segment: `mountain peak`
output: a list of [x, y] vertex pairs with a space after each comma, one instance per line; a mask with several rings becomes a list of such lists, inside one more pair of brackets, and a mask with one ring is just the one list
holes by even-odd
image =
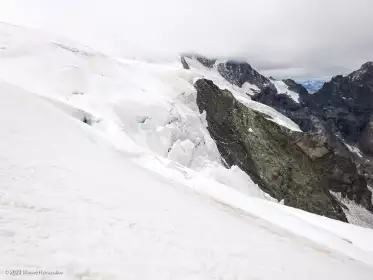
[[359, 69], [364, 70], [373, 70], [373, 61], [369, 61], [365, 63], [361, 66], [361, 68]]
[[363, 64], [359, 70], [352, 72], [349, 76], [352, 80], [357, 82], [361, 84], [373, 85], [373, 62], [370, 61]]

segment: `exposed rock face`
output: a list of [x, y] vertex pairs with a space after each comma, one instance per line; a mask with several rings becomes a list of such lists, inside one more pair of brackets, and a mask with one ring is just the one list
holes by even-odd
[[[368, 62], [362, 65], [360, 69], [346, 76], [337, 76], [323, 86], [318, 92], [313, 95], [309, 95], [304, 104], [309, 107], [313, 114], [317, 114], [320, 118], [324, 120], [333, 132], [349, 143], [359, 146], [362, 152], [369, 157], [373, 156], [373, 62]], [[373, 175], [372, 160], [365, 157], [362, 159], [355, 159], [358, 167], [359, 173], [365, 177], [369, 184], [373, 183]]]
[[269, 79], [265, 77], [260, 74], [247, 63], [245, 62], [228, 61], [224, 63], [219, 63], [217, 68], [220, 75], [224, 77], [226, 80], [232, 84], [242, 87], [244, 83], [248, 82], [249, 83], [255, 85], [260, 89], [262, 89], [267, 86], [273, 86]]
[[367, 183], [369, 186], [373, 186], [373, 161], [369, 159], [361, 159], [357, 161], [357, 167], [359, 171], [360, 174], [366, 179]]
[[318, 133], [302, 133], [293, 137], [298, 146], [312, 159], [314, 163], [320, 170], [324, 174], [328, 177], [327, 188], [332, 191], [341, 193], [343, 197], [347, 197], [371, 211], [373, 211], [373, 206], [371, 201], [372, 195], [368, 189], [364, 176], [360, 175], [348, 149], [335, 135], [326, 131], [323, 125]]
[[366, 154], [370, 156], [373, 156], [373, 119], [370, 119], [363, 132], [359, 140], [359, 145], [362, 151]]
[[373, 111], [373, 63], [368, 62], [358, 70], [345, 77], [341, 76], [337, 76], [327, 83], [317, 92], [309, 97], [306, 102], [308, 107], [317, 114], [329, 124], [334, 133], [339, 135], [349, 142], [358, 143], [370, 121]]
[[[206, 111], [209, 132], [215, 141], [222, 156], [229, 165], [237, 165], [267, 192], [278, 199], [284, 199], [285, 204], [346, 222], [346, 218], [339, 204], [329, 192], [327, 188], [331, 185], [337, 187], [338, 183], [332, 184], [334, 177], [330, 174], [332, 169], [329, 164], [340, 158], [335, 158], [336, 153], [331, 146], [326, 145], [325, 139], [316, 135], [299, 133], [294, 133], [266, 119], [260, 114], [248, 108], [237, 101], [229, 91], [219, 89], [212, 81], [201, 79], [196, 82], [195, 86], [197, 90], [197, 104], [201, 112]], [[346, 178], [344, 188], [346, 189], [345, 193], [352, 192], [354, 186], [348, 185]], [[357, 178], [347, 178], [352, 180]]]
[[367, 85], [372, 86], [373, 84], [373, 62], [366, 62], [366, 63], [362, 65], [360, 69], [351, 73], [349, 76], [350, 80], [357, 83], [360, 85]]
[[187, 62], [186, 61], [184, 56], [181, 56], [180, 59], [182, 65], [184, 69], [189, 70], [190, 68]]
[[258, 101], [273, 107], [281, 112], [290, 118], [300, 126], [303, 131], [313, 131], [313, 125], [311, 119], [316, 120], [316, 126], [320, 121], [326, 126], [335, 134], [351, 143], [359, 143], [363, 151], [372, 154], [373, 148], [372, 130], [370, 125], [373, 115], [373, 62], [368, 62], [358, 70], [345, 77], [341, 76], [337, 76], [323, 86], [319, 91], [314, 94], [306, 94], [303, 89], [297, 89], [297, 84], [291, 80], [283, 80], [292, 90], [298, 92], [300, 96], [300, 104], [297, 104], [288, 97], [284, 95], [279, 95], [274, 91], [264, 89], [253, 98]]
[[[334, 134], [348, 142], [355, 145], [359, 145], [362, 152], [369, 156], [373, 156], [373, 62], [366, 63], [358, 70], [345, 77], [341, 76], [337, 76], [327, 83], [316, 93], [312, 95], [300, 95], [300, 104], [296, 104], [288, 97], [284, 95], [279, 96], [274, 92], [269, 90], [265, 90], [255, 95], [253, 99], [273, 107], [297, 123], [303, 131], [317, 131], [317, 127], [323, 126], [326, 133], [330, 136]], [[360, 173], [368, 180], [373, 177], [373, 174], [369, 175], [366, 168], [360, 169], [366, 166], [358, 163]]]
[[295, 82], [294, 80], [290, 79], [284, 79], [283, 82], [290, 88], [288, 89], [297, 93], [301, 96], [303, 95], [307, 95], [308, 93], [307, 89], [302, 85]]
[[266, 191], [278, 199], [285, 199], [285, 204], [337, 219], [346, 220], [338, 203], [329, 193], [328, 189], [337, 192], [360, 204], [369, 210], [373, 211], [371, 199], [372, 195], [368, 189], [366, 181], [373, 183], [373, 160], [361, 159], [350, 152], [341, 139], [350, 142], [358, 142], [365, 153], [370, 155], [373, 151], [373, 87], [371, 81], [373, 74], [373, 63], [366, 63], [358, 70], [345, 77], [336, 76], [316, 94], [308, 94], [304, 87], [289, 79], [283, 81], [290, 89], [298, 93], [300, 103], [295, 102], [290, 96], [278, 93], [271, 81], [257, 72], [248, 63], [230, 61], [217, 64], [218, 72], [229, 82], [240, 87], [246, 82], [256, 85], [260, 90], [251, 99], [271, 106], [297, 123], [305, 133], [291, 132], [268, 121], [262, 115], [247, 108], [236, 100], [229, 91], [222, 91], [210, 81], [200, 80], [195, 85], [198, 91], [197, 102], [201, 111], [206, 110], [210, 134], [215, 140], [222, 156], [229, 165], [237, 165]]
[[301, 103], [295, 102], [292, 98], [285, 94], [281, 94], [277, 93], [277, 90], [270, 87], [266, 87], [252, 97], [252, 100], [265, 104], [275, 109], [281, 113], [288, 117], [298, 124], [302, 131], [308, 132], [309, 131], [317, 131], [316, 127], [320, 127], [320, 121], [317, 117], [313, 116], [308, 108], [302, 105], [302, 100], [300, 97]]
[[182, 64], [184, 69], [190, 69], [189, 65], [188, 64], [185, 59], [185, 57], [192, 59], [195, 59], [203, 65], [208, 68], [213, 68], [216, 62], [216, 59], [212, 59], [205, 57], [201, 55], [195, 54], [184, 54], [182, 55], [181, 56], [181, 62]]
[[194, 57], [198, 60], [196, 61], [198, 61], [202, 64], [208, 68], [212, 68], [215, 64], [216, 63], [216, 59], [211, 59], [198, 55]]
[[[373, 173], [369, 173], [373, 168], [366, 164], [360, 164], [358, 169], [350, 152], [343, 142], [335, 135], [327, 122], [322, 118], [322, 114], [317, 108], [313, 110], [309, 108], [302, 101], [301, 104], [295, 102], [288, 96], [283, 94], [279, 94], [270, 89], [266, 88], [254, 96], [253, 100], [269, 105], [288, 117], [298, 124], [303, 131], [313, 133], [311, 134], [304, 134], [300, 143], [302, 147], [310, 147], [313, 145], [320, 147], [313, 152], [320, 153], [326, 149], [331, 152], [326, 156], [322, 156], [322, 160], [318, 164], [323, 167], [324, 172], [329, 174], [328, 188], [335, 192], [340, 192], [343, 197], [348, 197], [372, 212], [373, 208], [371, 202], [371, 192], [367, 189], [366, 180], [370, 180], [373, 176]], [[303, 142], [309, 137], [305, 135], [313, 135], [313, 141], [309, 141]], [[371, 139], [369, 136], [371, 132], [367, 131], [367, 139]], [[369, 148], [370, 141], [366, 144]], [[308, 155], [313, 158], [312, 154]]]

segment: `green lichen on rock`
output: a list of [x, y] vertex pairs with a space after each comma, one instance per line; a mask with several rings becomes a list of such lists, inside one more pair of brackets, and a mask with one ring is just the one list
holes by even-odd
[[262, 115], [238, 102], [228, 90], [220, 90], [212, 81], [201, 79], [194, 84], [197, 90], [197, 102], [200, 112], [206, 111], [209, 133], [216, 142], [221, 155], [230, 166], [237, 165], [248, 174], [265, 191], [277, 199], [284, 199], [285, 204], [318, 214], [345, 221], [347, 221], [341, 207], [327, 189], [329, 177], [322, 169], [320, 164], [312, 159], [309, 155], [313, 153], [318, 159], [330, 151], [317, 146], [313, 151], [305, 151], [303, 144], [307, 144], [299, 139], [299, 133], [295, 134], [289, 130], [267, 119]]

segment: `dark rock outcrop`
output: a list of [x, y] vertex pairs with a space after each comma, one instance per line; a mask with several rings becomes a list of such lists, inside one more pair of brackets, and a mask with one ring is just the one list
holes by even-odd
[[313, 161], [322, 171], [328, 178], [327, 188], [332, 191], [341, 193], [342, 197], [346, 197], [365, 207], [368, 210], [373, 211], [373, 207], [371, 199], [373, 194], [368, 190], [366, 180], [363, 176], [359, 174], [358, 169], [347, 147], [333, 134], [326, 130], [325, 126], [320, 126], [318, 133], [302, 133], [295, 137], [297, 144]]
[[215, 66], [216, 60], [217, 59], [212, 59], [204, 57], [205, 56], [196, 55], [195, 57], [197, 60], [198, 61], [203, 65], [208, 68], [213, 68], [214, 64]]
[[195, 54], [182, 54], [181, 57], [181, 62], [183, 66], [184, 69], [191, 69], [185, 59], [186, 57], [190, 59], [194, 59], [196, 60], [203, 65], [208, 68], [213, 68], [217, 60], [208, 58], [201, 55]]
[[218, 72], [230, 83], [240, 87], [246, 82], [256, 85], [260, 90], [251, 98], [272, 107], [298, 124], [304, 133], [296, 133], [268, 122], [263, 114], [250, 110], [236, 100], [229, 91], [222, 91], [210, 81], [201, 80], [196, 83], [198, 105], [201, 111], [206, 110], [210, 134], [215, 140], [222, 156], [229, 165], [237, 165], [248, 174], [264, 190], [279, 199], [285, 199], [285, 204], [337, 219], [346, 220], [340, 207], [328, 190], [341, 193], [345, 197], [355, 201], [373, 212], [371, 199], [372, 195], [368, 189], [366, 181], [373, 185], [373, 160], [362, 159], [351, 153], [343, 142], [359, 144], [362, 151], [373, 156], [373, 63], [366, 63], [358, 70], [345, 77], [337, 76], [327, 83], [316, 94], [309, 94], [304, 87], [289, 79], [283, 81], [290, 89], [298, 93], [300, 103], [296, 102], [288, 95], [278, 93], [276, 88], [269, 79], [263, 76], [245, 62], [228, 61], [217, 65]]
[[[345, 221], [347, 221], [341, 207], [334, 197], [328, 191], [328, 186], [338, 186], [337, 182], [333, 183], [334, 177], [330, 174], [335, 171], [329, 166], [337, 160], [336, 153], [326, 140], [317, 135], [301, 133], [294, 133], [268, 120], [260, 114], [248, 108], [236, 100], [228, 90], [220, 90], [212, 81], [201, 79], [196, 82], [195, 86], [197, 90], [197, 104], [201, 112], [205, 110], [209, 133], [215, 141], [222, 156], [229, 165], [237, 165], [248, 174], [264, 190], [277, 199], [284, 199], [285, 204], [318, 214]], [[344, 187], [346, 195], [353, 193], [354, 186], [348, 184], [347, 180], [353, 181], [354, 178], [346, 178]]]
[[364, 153], [369, 156], [373, 156], [373, 62], [367, 62], [360, 69], [346, 76], [335, 76], [318, 91], [314, 94], [300, 95], [300, 103], [298, 107], [290, 98], [284, 95], [278, 96], [275, 92], [266, 90], [255, 95], [253, 99], [273, 107], [291, 119], [299, 125], [303, 131], [311, 131], [321, 122], [332, 133], [336, 135], [348, 143], [359, 146]]
[[[279, 94], [268, 88], [266, 88], [255, 95], [252, 99], [272, 107], [291, 119], [300, 126], [301, 130], [310, 133], [302, 135], [303, 142], [306, 135], [314, 135], [313, 146], [316, 142], [319, 147], [324, 147], [330, 151], [329, 156], [322, 157], [322, 161], [319, 164], [329, 176], [328, 189], [336, 192], [340, 192], [343, 197], [347, 197], [362, 205], [367, 209], [372, 211], [373, 209], [371, 202], [371, 192], [367, 189], [366, 182], [369, 172], [362, 172], [357, 166], [350, 152], [344, 143], [334, 133], [325, 119], [322, 119], [322, 115], [319, 111], [308, 108], [306, 104], [294, 102], [292, 98], [284, 94]], [[312, 142], [308, 141], [303, 147], [309, 146]]]
[[373, 62], [366, 62], [366, 63], [362, 65], [360, 69], [353, 72], [349, 75], [350, 80], [357, 83], [362, 86], [366, 85], [373, 86]]
[[298, 124], [302, 131], [308, 132], [311, 131], [315, 131], [319, 125], [320, 121], [317, 117], [313, 116], [308, 108], [303, 106], [302, 103], [298, 103], [294, 101], [291, 97], [285, 94], [281, 94], [277, 93], [277, 90], [270, 87], [266, 87], [252, 97], [252, 100], [265, 104], [275, 109], [284, 115], [288, 117]]
[[365, 64], [358, 70], [347, 76], [337, 76], [333, 78], [322, 87], [319, 91], [314, 94], [309, 96], [306, 103], [309, 108], [329, 125], [334, 133], [340, 136], [348, 142], [353, 143], [358, 143], [369, 124], [373, 111], [373, 63], [370, 62]]
[[305, 103], [311, 111], [326, 123], [333, 133], [337, 135], [345, 141], [352, 145], [359, 146], [361, 150], [365, 155], [363, 159], [355, 158], [356, 163], [360, 174], [371, 184], [373, 183], [373, 170], [371, 162], [369, 158], [373, 156], [373, 62], [367, 62], [359, 69], [346, 76], [338, 76], [334, 77], [317, 92], [313, 95], [309, 95]]
[[308, 93], [307, 89], [302, 85], [295, 82], [294, 80], [290, 79], [284, 79], [283, 82], [290, 88], [288, 89], [297, 93], [301, 96], [303, 95], [307, 95]]
[[373, 160], [361, 158], [357, 160], [357, 167], [358, 169], [360, 174], [366, 179], [367, 183], [369, 186], [373, 186]]
[[359, 142], [360, 149], [366, 154], [370, 156], [373, 156], [373, 119], [371, 118], [366, 126], [363, 131], [360, 137]]
[[246, 62], [228, 61], [224, 63], [219, 63], [217, 68], [220, 75], [224, 77], [230, 83], [241, 87], [247, 82], [256, 86], [260, 89], [262, 89], [265, 87], [273, 87], [273, 86], [269, 79], [265, 77], [260, 74], [247, 63]]
[[[284, 80], [291, 90], [298, 92], [300, 97], [300, 104], [295, 103], [292, 99], [285, 95], [281, 95], [272, 90], [264, 89], [259, 93], [255, 95], [253, 99], [273, 107], [290, 118], [300, 126], [303, 131], [312, 131], [314, 126], [321, 122], [333, 133], [337, 135], [349, 143], [355, 144], [359, 144], [363, 151], [373, 155], [373, 137], [371, 125], [373, 118], [373, 62], [366, 63], [358, 70], [345, 77], [340, 75], [332, 78], [330, 82], [325, 83], [321, 89], [314, 94], [307, 94], [303, 89], [297, 90], [297, 84], [291, 80]], [[316, 120], [316, 124], [312, 124], [312, 120]]]
[[189, 70], [190, 68], [190, 67], [186, 61], [185, 58], [185, 56], [181, 56], [180, 59], [182, 65], [184, 69]]

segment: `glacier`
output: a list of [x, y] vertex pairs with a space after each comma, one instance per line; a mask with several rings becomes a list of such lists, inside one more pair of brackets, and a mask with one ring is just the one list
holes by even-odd
[[178, 61], [162, 64], [111, 57], [66, 39], [52, 38], [30, 29], [0, 24], [0, 142], [0, 272], [3, 279], [15, 279], [5, 272], [11, 269], [28, 269], [61, 270], [63, 276], [41, 276], [34, 279], [288, 279], [371, 279], [373, 272], [373, 230], [333, 220], [282, 205], [261, 190], [237, 166], [227, 169], [207, 131], [204, 114], [199, 113], [195, 103], [196, 93], [192, 83], [198, 78], [205, 77], [214, 80], [220, 87], [229, 89], [245, 105], [271, 116], [271, 120], [296, 131], [301, 131], [296, 124], [273, 109], [250, 99], [250, 93], [256, 87], [247, 84], [240, 88], [230, 85], [213, 70], [206, 69], [195, 61], [189, 61], [192, 69], [186, 72]]

